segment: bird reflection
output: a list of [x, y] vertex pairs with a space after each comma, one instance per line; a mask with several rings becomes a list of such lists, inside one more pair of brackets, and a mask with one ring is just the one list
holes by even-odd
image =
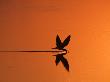
[[60, 54], [54, 55], [52, 56], [56, 56], [56, 61], [55, 59], [56, 67], [58, 65], [60, 61], [61, 61], [64, 67], [68, 72], [69, 70], [69, 65], [67, 59], [63, 56], [67, 54], [68, 53], [62, 53]]

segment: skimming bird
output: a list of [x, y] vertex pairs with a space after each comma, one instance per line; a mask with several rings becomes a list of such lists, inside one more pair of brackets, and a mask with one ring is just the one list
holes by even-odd
[[51, 49], [56, 49], [63, 50], [67, 52], [66, 48], [65, 50], [64, 47], [67, 46], [70, 40], [70, 36], [71, 38], [70, 34], [63, 42], [63, 44], [61, 41], [59, 36], [57, 34], [56, 41], [56, 47]]
[[55, 62], [57, 66], [60, 61], [61, 61], [64, 66], [68, 72], [69, 70], [69, 65], [67, 59], [63, 57], [65, 56], [62, 56], [67, 54], [67, 50], [63, 48], [69, 44], [70, 38], [72, 36], [69, 35], [63, 42], [63, 44], [61, 41], [59, 36], [57, 34], [56, 41], [56, 47], [51, 49], [57, 49], [66, 51], [66, 53], [56, 54], [58, 55], [52, 55], [57, 57], [56, 58]]
[[59, 52], [66, 51], [66, 53], [60, 53], [59, 55], [59, 53], [56, 55], [52, 55], [55, 56], [56, 56], [56, 59], [55, 62], [57, 66], [60, 61], [61, 61], [64, 66], [68, 72], [69, 70], [69, 65], [67, 59], [63, 57], [65, 56], [62, 56], [67, 54], [67, 50], [63, 48], [69, 44], [70, 38], [72, 36], [69, 35], [62, 43], [59, 36], [57, 34], [56, 41], [56, 48], [51, 48], [53, 49], [57, 49], [62, 51], [45, 51], [47, 50], [43, 51], [42, 50], [40, 51], [0, 51], [1, 52]]
[[60, 61], [61, 61], [63, 65], [66, 69], [68, 72], [69, 70], [69, 65], [67, 59], [63, 57], [65, 56], [62, 55], [66, 55], [66, 53], [62, 53], [60, 54], [54, 55], [52, 56], [56, 56], [56, 61], [55, 59], [56, 67], [58, 65]]

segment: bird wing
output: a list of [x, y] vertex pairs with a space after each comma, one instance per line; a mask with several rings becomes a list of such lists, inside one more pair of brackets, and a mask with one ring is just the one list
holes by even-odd
[[63, 41], [62, 45], [62, 49], [63, 48], [69, 44], [70, 38], [71, 36], [70, 35]]
[[69, 70], [69, 65], [67, 59], [62, 56], [61, 58], [60, 58], [62, 63], [68, 72]]
[[60, 60], [59, 56], [56, 56], [56, 59], [55, 62], [57, 66], [58, 64], [60, 61]]
[[57, 48], [60, 48], [62, 43], [59, 36], [57, 34], [56, 40], [56, 44]]

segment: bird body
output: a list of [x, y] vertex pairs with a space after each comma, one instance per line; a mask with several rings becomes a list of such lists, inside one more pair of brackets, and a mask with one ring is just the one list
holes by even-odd
[[57, 34], [56, 41], [56, 47], [51, 49], [57, 49], [66, 51], [67, 50], [63, 48], [68, 45], [70, 40], [70, 36], [71, 38], [70, 34], [63, 42], [63, 44], [61, 41], [59, 36]]
[[58, 49], [64, 49], [65, 46], [67, 46], [70, 40], [70, 34], [62, 43], [59, 36], [57, 34], [56, 40], [56, 44]]

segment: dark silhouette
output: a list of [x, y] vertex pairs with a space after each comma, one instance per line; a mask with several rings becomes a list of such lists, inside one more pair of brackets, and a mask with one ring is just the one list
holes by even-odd
[[66, 53], [63, 53], [55, 55], [52, 56], [56, 56], [56, 61], [55, 59], [56, 67], [60, 61], [61, 61], [64, 66], [68, 72], [69, 70], [69, 65], [67, 59], [63, 57], [65, 56], [62, 56], [68, 54]]
[[63, 42], [63, 44], [61, 41], [59, 36], [57, 34], [56, 41], [56, 47], [51, 49], [56, 49], [63, 50], [67, 52], [67, 50], [63, 48], [69, 44], [70, 38], [72, 36], [69, 35]]
[[[68, 72], [69, 70], [69, 65], [67, 59], [63, 57], [65, 56], [62, 56], [67, 54], [67, 50], [63, 48], [69, 44], [70, 38], [72, 36], [69, 35], [62, 43], [59, 36], [57, 34], [56, 39], [56, 47], [51, 49], [59, 49], [57, 50], [51, 51], [47, 50], [43, 50], [39, 51], [40, 50], [34, 51], [27, 51], [29, 50], [25, 51], [26, 50], [22, 51], [0, 51], [1, 52], [32, 52], [30, 53], [35, 52], [62, 52], [60, 54], [54, 55], [52, 56], [56, 56], [56, 58], [55, 62], [57, 66], [60, 61], [61, 61], [63, 65], [66, 69]], [[65, 53], [63, 52], [66, 51]]]

